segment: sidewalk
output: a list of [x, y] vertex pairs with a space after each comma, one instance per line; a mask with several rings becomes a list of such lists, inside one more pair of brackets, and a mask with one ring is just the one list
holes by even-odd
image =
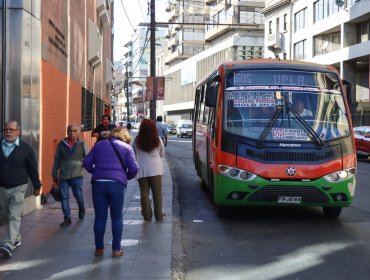
[[[86, 215], [83, 220], [78, 220], [78, 207], [72, 194], [70, 201], [72, 212], [72, 225], [66, 228], [58, 226], [63, 220], [60, 203], [56, 202], [50, 197], [47, 204], [41, 209], [37, 210], [23, 217], [21, 229], [22, 239], [22, 246], [16, 249], [9, 260], [0, 255], [0, 279], [97, 279], [111, 279], [140, 280], [151, 279], [166, 280], [171, 279], [172, 214], [172, 180], [168, 164], [164, 158], [165, 173], [163, 177], [163, 210], [167, 216], [163, 222], [156, 222], [154, 216], [152, 222], [143, 222], [140, 206], [140, 195], [137, 180], [129, 181], [125, 198], [124, 213], [124, 230], [122, 244], [125, 256], [118, 258], [111, 258], [111, 238], [110, 217], [108, 220], [105, 237], [106, 249], [103, 257], [95, 257], [94, 235], [93, 231], [94, 213], [91, 194], [90, 175], [85, 176], [84, 188]], [[4, 235], [4, 227], [0, 227], [0, 240]]]

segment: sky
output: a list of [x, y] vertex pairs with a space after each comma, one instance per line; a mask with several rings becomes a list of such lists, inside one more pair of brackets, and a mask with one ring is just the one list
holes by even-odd
[[[113, 60], [117, 61], [124, 57], [123, 56], [125, 49], [123, 45], [129, 41], [134, 33], [134, 29], [137, 28], [138, 24], [142, 22], [150, 23], [150, 16], [148, 12], [148, 0], [114, 0], [114, 37], [113, 56]], [[169, 14], [165, 12], [165, 9], [168, 4], [169, 0], [155, 0], [156, 10], [156, 21], [161, 22], [166, 22]]]

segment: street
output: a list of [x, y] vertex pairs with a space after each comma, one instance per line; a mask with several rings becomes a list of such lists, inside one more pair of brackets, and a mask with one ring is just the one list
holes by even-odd
[[173, 266], [174, 279], [198, 280], [203, 279], [304, 279], [370, 279], [370, 205], [368, 201], [370, 191], [368, 187], [370, 162], [358, 161], [358, 179], [354, 202], [351, 207], [343, 209], [342, 213], [338, 219], [329, 219], [324, 217], [321, 208], [263, 207], [245, 207], [234, 209], [229, 217], [221, 218], [217, 215], [215, 208], [210, 199], [207, 191], [202, 190], [193, 165], [191, 139], [170, 136], [166, 152], [166, 157], [169, 163], [174, 183], [174, 217]]

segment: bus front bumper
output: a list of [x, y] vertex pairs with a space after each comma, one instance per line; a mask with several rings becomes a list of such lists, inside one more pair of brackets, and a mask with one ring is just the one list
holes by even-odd
[[347, 207], [352, 203], [356, 182], [356, 176], [340, 182], [330, 183], [323, 178], [310, 181], [271, 181], [257, 176], [255, 179], [245, 182], [221, 175], [215, 175], [214, 186], [214, 199], [216, 204], [223, 205], [247, 205], [278, 206], [288, 205], [297, 206], [313, 206], [336, 207]]

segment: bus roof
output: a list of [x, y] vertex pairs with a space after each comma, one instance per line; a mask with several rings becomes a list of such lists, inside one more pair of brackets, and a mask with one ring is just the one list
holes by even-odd
[[314, 63], [302, 61], [292, 60], [265, 59], [250, 59], [248, 60], [238, 61], [234, 61], [222, 63], [219, 67], [223, 67], [226, 69], [236, 69], [241, 68], [246, 69], [250, 68], [255, 69], [272, 69], [301, 70], [307, 71], [330, 72], [334, 72], [338, 73], [334, 67], [330, 65], [325, 65]]

